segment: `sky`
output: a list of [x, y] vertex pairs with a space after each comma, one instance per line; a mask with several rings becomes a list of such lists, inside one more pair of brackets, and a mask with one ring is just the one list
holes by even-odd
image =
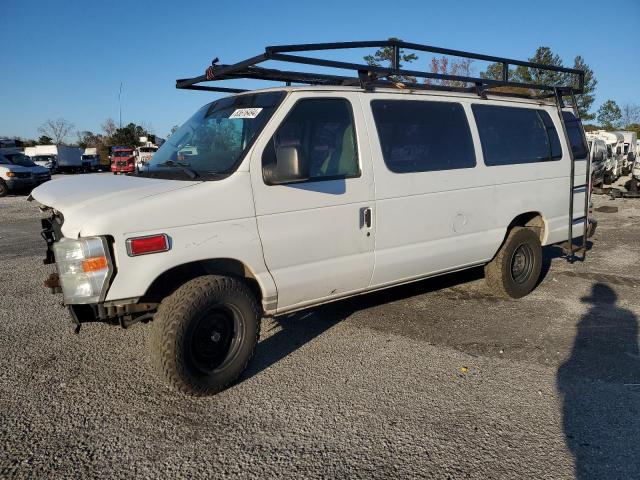
[[[528, 59], [540, 45], [548, 46], [571, 67], [574, 57], [580, 54], [594, 71], [598, 84], [593, 111], [608, 98], [620, 104], [640, 102], [640, 0], [579, 1], [539, 0], [535, 2], [497, 1], [367, 1], [332, 0], [312, 1], [190, 1], [2, 0], [0, 11], [0, 136], [38, 137], [38, 127], [48, 119], [64, 118], [74, 124], [74, 131], [100, 131], [100, 126], [109, 116], [118, 123], [121, 107], [122, 125], [133, 122], [147, 126], [154, 133], [165, 138], [173, 125], [183, 123], [201, 106], [223, 94], [175, 89], [175, 79], [201, 75], [215, 56], [223, 63], [231, 63], [262, 53], [267, 45], [402, 38], [407, 41], [516, 59]], [[426, 69], [431, 56], [424, 53], [411, 68]], [[365, 52], [356, 51], [343, 54], [348, 61], [360, 60]], [[258, 88], [259, 83], [244, 81], [242, 88]], [[476, 73], [485, 66], [475, 64]], [[76, 141], [75, 133], [67, 141]]]

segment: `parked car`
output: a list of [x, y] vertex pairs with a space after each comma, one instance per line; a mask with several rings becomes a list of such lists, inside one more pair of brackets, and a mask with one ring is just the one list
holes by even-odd
[[20, 150], [15, 148], [0, 148], [0, 196], [5, 196], [10, 192], [31, 190], [33, 188], [51, 179], [49, 170], [33, 163], [29, 157], [20, 152]]
[[[57, 276], [50, 277], [47, 285], [61, 292], [75, 324], [99, 321], [123, 326], [151, 322], [151, 357], [160, 374], [177, 390], [196, 395], [216, 393], [238, 377], [249, 362], [257, 342], [261, 317], [282, 315], [337, 300], [467, 268], [484, 266], [487, 283], [496, 296], [522, 298], [538, 285], [542, 262], [542, 246], [571, 240], [568, 255], [575, 253], [569, 227], [587, 226], [589, 196], [583, 182], [590, 177], [589, 152], [579, 118], [563, 103], [481, 91], [479, 87], [447, 91], [420, 84], [397, 87], [397, 83], [375, 78], [376, 69], [368, 75], [354, 78], [308, 74], [310, 84], [323, 77], [324, 86], [281, 87], [239, 93], [204, 105], [158, 149], [142, 175], [71, 177], [38, 187], [31, 195], [51, 212], [43, 233], [47, 243], [47, 262], [56, 264]], [[304, 81], [306, 73], [279, 71], [278, 80]], [[222, 67], [213, 66], [210, 79], [225, 79]], [[251, 66], [247, 75], [273, 75]], [[395, 41], [383, 44], [413, 49]], [[182, 83], [190, 86], [202, 81], [197, 78]], [[493, 60], [509, 66], [510, 59]]]
[[604, 184], [605, 172], [609, 169], [610, 171], [610, 160], [607, 156], [607, 146], [603, 140], [596, 138], [590, 138], [588, 141], [589, 149], [591, 157], [592, 179], [592, 186], [598, 186]]

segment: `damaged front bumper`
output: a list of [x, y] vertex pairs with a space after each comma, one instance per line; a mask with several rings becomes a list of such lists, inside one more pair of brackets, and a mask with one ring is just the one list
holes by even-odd
[[[105, 302], [106, 292], [115, 269], [111, 261], [112, 253], [107, 242], [103, 240], [104, 248], [100, 251], [105, 257], [93, 256], [95, 252], [86, 256], [82, 256], [82, 248], [72, 249], [72, 255], [65, 256], [65, 249], [60, 242], [66, 246], [68, 242], [76, 242], [81, 246], [84, 241], [96, 241], [89, 239], [70, 240], [63, 237], [61, 230], [63, 219], [61, 215], [55, 214], [49, 218], [42, 219], [42, 235], [47, 245], [46, 255], [43, 261], [46, 264], [55, 264], [56, 272], [49, 275], [43, 284], [54, 294], [69, 292], [71, 286], [85, 286], [84, 283], [78, 284], [74, 275], [81, 277], [92, 275], [94, 268], [108, 268], [110, 272], [104, 278], [104, 283], [99, 290], [99, 294], [93, 295], [93, 291], [84, 298], [65, 295], [64, 303], [68, 308], [77, 334], [82, 323], [99, 322], [115, 325], [119, 325], [124, 328], [138, 322], [151, 320], [158, 305], [157, 303], [141, 303], [138, 298], [125, 299], [117, 301]], [[63, 257], [56, 263], [56, 250], [63, 253]], [[69, 268], [70, 261], [73, 268]], [[96, 261], [101, 259], [102, 263]]]

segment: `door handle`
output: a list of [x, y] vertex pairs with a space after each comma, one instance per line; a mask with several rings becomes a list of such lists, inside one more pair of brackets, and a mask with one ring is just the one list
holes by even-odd
[[366, 207], [363, 212], [364, 224], [367, 228], [371, 228], [372, 224], [372, 210], [370, 207]]

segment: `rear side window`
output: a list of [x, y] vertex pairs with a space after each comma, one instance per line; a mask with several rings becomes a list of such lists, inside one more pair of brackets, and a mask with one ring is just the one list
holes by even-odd
[[476, 165], [475, 154], [470, 129], [463, 107], [459, 103], [420, 101], [390, 100], [373, 100], [371, 106], [381, 146], [384, 162], [391, 171], [396, 173], [419, 172], [471, 168]]
[[493, 166], [530, 163], [554, 160], [559, 160], [562, 156], [561, 146], [557, 132], [548, 113], [544, 110], [474, 104], [472, 108], [478, 128], [485, 162], [486, 166]]
[[563, 111], [563, 115], [573, 154], [575, 160], [583, 160], [587, 158], [588, 154], [588, 150], [583, 135], [581, 122], [579, 118], [576, 118], [572, 112]]

